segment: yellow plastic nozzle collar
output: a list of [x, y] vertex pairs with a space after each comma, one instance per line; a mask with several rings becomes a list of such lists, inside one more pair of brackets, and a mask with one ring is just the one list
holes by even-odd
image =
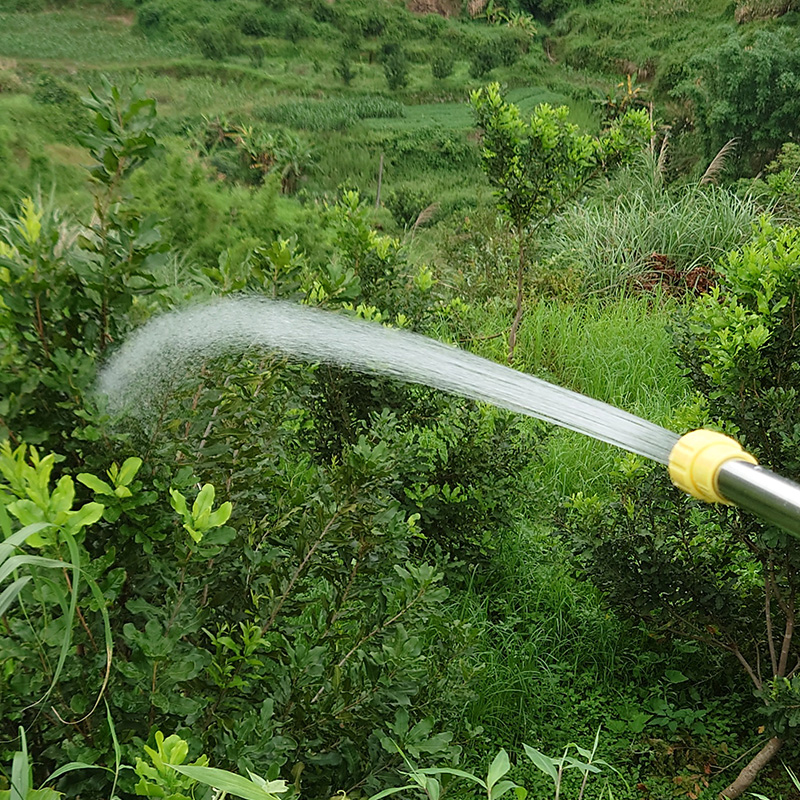
[[686, 434], [680, 438], [671, 451], [668, 464], [670, 477], [674, 485], [693, 496], [704, 501], [731, 504], [718, 492], [717, 477], [719, 468], [727, 461], [737, 459], [757, 465], [757, 460], [743, 449], [739, 443], [724, 434], [704, 429], [699, 429]]

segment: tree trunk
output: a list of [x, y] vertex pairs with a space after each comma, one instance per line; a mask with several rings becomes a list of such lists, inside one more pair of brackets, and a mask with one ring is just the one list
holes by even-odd
[[741, 771], [735, 780], [725, 789], [719, 795], [720, 800], [734, 800], [742, 795], [752, 784], [760, 771], [777, 753], [783, 744], [783, 740], [777, 737], [773, 737], [767, 743]]
[[517, 234], [519, 242], [519, 255], [517, 279], [517, 286], [515, 316], [509, 334], [509, 345], [508, 362], [510, 365], [513, 361], [517, 335], [523, 312], [524, 269], [525, 267], [525, 246], [523, 240], [523, 233], [522, 224], [517, 224]]

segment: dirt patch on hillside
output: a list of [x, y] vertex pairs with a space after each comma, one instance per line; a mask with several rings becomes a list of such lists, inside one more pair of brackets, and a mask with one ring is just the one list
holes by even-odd
[[750, 2], [740, 3], [735, 10], [734, 17], [737, 24], [743, 24], [759, 20], [772, 19], [782, 16], [790, 11], [797, 10], [800, 5], [797, 0], [750, 0]]
[[718, 275], [708, 266], [698, 266], [686, 271], [678, 271], [667, 255], [658, 253], [652, 253], [644, 270], [630, 279], [629, 284], [630, 288], [639, 293], [654, 293], [659, 291], [668, 296], [676, 297], [697, 296], [708, 293], [716, 284]]
[[119, 24], [125, 27], [129, 27], [133, 25], [136, 19], [136, 15], [132, 12], [131, 13], [108, 15], [106, 16], [106, 20], [110, 22]]
[[446, 17], [457, 16], [461, 9], [461, 0], [407, 0], [407, 7], [412, 13], [419, 14], [429, 14], [434, 13]]

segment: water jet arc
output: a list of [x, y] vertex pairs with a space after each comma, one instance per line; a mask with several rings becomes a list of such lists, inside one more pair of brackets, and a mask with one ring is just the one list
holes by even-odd
[[254, 347], [305, 360], [333, 363], [360, 371], [425, 385], [551, 422], [668, 465], [674, 483], [694, 496], [707, 501], [736, 504], [800, 537], [800, 486], [757, 465], [736, 441], [711, 431], [695, 431], [683, 437], [628, 412], [424, 336], [302, 306], [255, 297], [228, 297], [158, 316], [132, 335], [100, 373], [98, 391], [108, 397], [110, 409], [145, 415], [154, 395], [168, 384], [178, 370], [213, 355], [248, 352]]

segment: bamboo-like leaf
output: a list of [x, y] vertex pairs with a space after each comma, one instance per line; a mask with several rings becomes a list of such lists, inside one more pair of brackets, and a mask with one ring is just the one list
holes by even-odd
[[17, 569], [26, 566], [41, 566], [47, 568], [60, 569], [70, 565], [64, 562], [39, 556], [24, 554], [26, 555], [13, 556], [5, 561], [0, 568], [0, 583]]
[[34, 705], [38, 705], [46, 701], [55, 688], [66, 661], [69, 651], [72, 639], [73, 626], [76, 615], [81, 572], [81, 565], [80, 554], [76, 542], [66, 529], [62, 529], [62, 533], [69, 549], [71, 561], [69, 565], [72, 569], [72, 582], [68, 609], [66, 613], [65, 628], [58, 660], [49, 687], [43, 696]]
[[184, 775], [190, 778], [213, 788], [246, 800], [276, 800], [276, 793], [282, 793], [288, 790], [286, 784], [283, 780], [268, 782], [266, 788], [262, 788], [252, 781], [240, 775], [216, 768], [196, 766], [183, 766], [169, 764], [169, 766]]
[[31, 771], [31, 767], [28, 755], [26, 735], [24, 730], [20, 725], [19, 730], [21, 742], [21, 750], [16, 752], [12, 759], [12, 765], [10, 785], [10, 800], [26, 800], [31, 787], [30, 783]]
[[71, 762], [54, 771], [44, 782], [47, 783], [56, 780], [63, 775], [76, 770], [85, 769], [100, 769], [108, 771], [112, 771], [109, 768], [102, 765], [85, 763], [86, 762]]
[[735, 149], [738, 141], [736, 138], [732, 138], [722, 147], [707, 168], [700, 181], [700, 185], [704, 185], [710, 183], [716, 184], [719, 176], [725, 168], [727, 159]]
[[413, 785], [407, 785], [405, 786], [389, 788], [381, 791], [376, 794], [369, 797], [368, 800], [381, 800], [384, 798], [404, 791], [417, 789], [417, 787]]
[[800, 777], [788, 766], [784, 764], [784, 766], [792, 782], [797, 789], [800, 790]]
[[490, 792], [491, 800], [497, 800], [509, 791], [518, 788], [517, 784], [510, 780], [506, 780], [500, 782], [493, 787]]
[[486, 783], [481, 779], [473, 774], [453, 768], [427, 768], [419, 770], [420, 773], [429, 775], [438, 774], [447, 774], [467, 779], [486, 789], [487, 787]]
[[3, 542], [0, 542], [0, 565], [11, 555], [14, 550], [19, 548], [30, 536], [46, 528], [51, 527], [51, 523], [40, 522], [27, 526], [6, 538]]
[[7, 610], [11, 605], [24, 587], [30, 580], [30, 575], [17, 580], [4, 590], [0, 595], [0, 617], [4, 615]]
[[557, 771], [552, 759], [526, 744], [522, 744], [527, 755], [534, 765], [538, 767], [543, 772], [552, 778], [553, 781], [558, 781], [558, 776]]

